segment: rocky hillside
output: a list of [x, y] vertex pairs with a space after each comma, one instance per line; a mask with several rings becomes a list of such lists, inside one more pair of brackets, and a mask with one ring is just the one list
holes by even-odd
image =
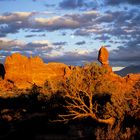
[[45, 64], [40, 57], [27, 57], [17, 53], [7, 57], [4, 65], [0, 65], [0, 140], [11, 139], [25, 139], [40, 140], [44, 139], [51, 140], [59, 140], [57, 139], [65, 140], [100, 139], [140, 139], [140, 131], [139, 133], [140, 123], [140, 74], [129, 74], [123, 78], [113, 72], [111, 67], [108, 62], [109, 53], [105, 47], [100, 48], [98, 59], [101, 64], [101, 66], [96, 63], [90, 63], [83, 66], [70, 66], [60, 63], [51, 63]]

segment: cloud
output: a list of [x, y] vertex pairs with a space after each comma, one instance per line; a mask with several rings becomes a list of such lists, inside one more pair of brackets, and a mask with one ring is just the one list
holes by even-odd
[[0, 23], [3, 24], [1, 23], [5, 24], [10, 22], [11, 23], [15, 23], [20, 24], [24, 21], [25, 21], [35, 14], [35, 12], [15, 12], [11, 13], [5, 13], [2, 15], [0, 15]]
[[81, 14], [67, 14], [63, 16], [54, 16], [50, 18], [35, 17], [35, 15], [38, 13], [32, 12], [19, 12], [9, 13], [5, 13], [2, 15], [0, 15], [0, 36], [3, 37], [1, 36], [5, 37], [7, 34], [12, 33], [18, 33], [20, 29], [29, 29], [33, 31], [31, 32], [40, 32], [45, 30], [49, 31], [53, 31], [63, 29], [72, 29], [72, 30], [87, 26], [89, 26], [93, 23], [93, 19], [98, 18], [96, 17], [100, 14], [98, 12], [94, 11], [87, 11], [89, 12], [84, 12]]
[[[90, 62], [95, 61], [97, 62], [98, 50], [88, 51], [84, 49], [77, 50], [73, 51], [67, 51], [63, 52], [62, 50], [63, 48], [56, 45], [65, 44], [65, 42], [55, 42], [55, 45], [47, 40], [40, 40], [27, 43], [17, 40], [11, 40], [4, 38], [0, 38], [0, 53], [1, 57], [0, 58], [3, 62], [5, 57], [5, 56], [10, 55], [15, 52], [19, 52], [27, 56], [34, 55], [32, 56], [38, 55], [43, 58], [44, 61], [47, 62], [53, 61], [56, 62], [61, 62], [65, 63], [69, 65], [82, 65], [86, 62]], [[127, 41], [125, 44], [125, 46], [119, 46], [117, 49], [113, 50], [110, 51], [110, 64], [113, 66], [126, 66], [138, 64], [140, 61], [140, 41], [137, 39], [133, 39], [135, 40]]]
[[25, 36], [26, 38], [35, 37], [37, 35], [32, 34], [31, 35], [27, 35]]
[[39, 41], [34, 41], [26, 44], [24, 48], [26, 50], [28, 50], [42, 53], [42, 52], [46, 51], [44, 52], [51, 52], [53, 49], [53, 47], [51, 43], [47, 40], [37, 40]]
[[57, 5], [53, 4], [45, 4], [46, 7], [55, 7]]
[[114, 64], [116, 61], [116, 64], [120, 64], [121, 65], [122, 63], [122, 66], [126, 66], [139, 64], [140, 60], [140, 41], [137, 37], [137, 39], [132, 39], [134, 40], [128, 41], [128, 42], [123, 45], [125, 46], [120, 46], [116, 49], [111, 51], [110, 55], [111, 55], [110, 57], [113, 62], [114, 60]]
[[33, 51], [31, 52], [39, 53], [48, 52], [48, 53], [54, 50], [56, 50], [60, 51], [61, 48], [55, 47], [47, 40], [38, 40], [27, 43], [24, 42], [19, 40], [12, 40], [5, 38], [0, 38], [0, 50], [5, 51], [3, 50], [8, 51], [6, 50], [11, 51], [17, 51], [21, 52], [24, 51]]
[[136, 5], [140, 5], [140, 1], [138, 0], [106, 0], [106, 4], [112, 5], [116, 5], [120, 4], [125, 3]]
[[[20, 30], [26, 29], [33, 32], [25, 37], [32, 37], [35, 32], [39, 33], [45, 31], [51, 31], [51, 32], [59, 30], [67, 36], [68, 35], [67, 31], [71, 31], [75, 36], [89, 36], [93, 38], [102, 42], [106, 41], [109, 46], [113, 43], [113, 45], [119, 46], [117, 50], [112, 51], [113, 57], [111, 54], [111, 63], [115, 64], [121, 64], [120, 61], [126, 64], [138, 62], [140, 54], [139, 46], [140, 42], [139, 43], [140, 33], [140, 26], [139, 28], [140, 22], [140, 10], [136, 8], [134, 8], [127, 10], [117, 10], [119, 11], [111, 10], [101, 13], [94, 10], [79, 13], [63, 14], [65, 15], [55, 16], [51, 15], [46, 17], [47, 16], [40, 17], [42, 16], [36, 16], [36, 13], [32, 12], [23, 12], [5, 13], [0, 16], [0, 36], [3, 37], [8, 35], [10, 33], [16, 33]], [[79, 63], [87, 60], [91, 60], [92, 55], [87, 54], [78, 54], [77, 52], [71, 53], [70, 52], [62, 54], [63, 52], [60, 53], [58, 50], [64, 49], [60, 46], [66, 45], [66, 41], [61, 41], [52, 43], [45, 41], [38, 42], [20, 43], [15, 40], [5, 40], [2, 38], [0, 38], [1, 40], [0, 48], [7, 50], [10, 48], [15, 51], [21, 51], [21, 50], [30, 52], [32, 50], [36, 54], [43, 55], [45, 59], [46, 56], [51, 56], [49, 60], [53, 59], [54, 60], [63, 60], [65, 63], [68, 59], [71, 64], [73, 62], [66, 57], [70, 57], [75, 63]], [[76, 42], [76, 45], [81, 45], [85, 43], [84, 41]], [[45, 36], [44, 32], [41, 36]], [[82, 57], [86, 58], [84, 61]], [[39, 34], [35, 35], [39, 37]], [[111, 49], [115, 46], [112, 46]], [[81, 62], [80, 60], [81, 57]]]
[[9, 33], [19, 33], [17, 32], [21, 29], [28, 28], [31, 26], [31, 21], [30, 21], [32, 16], [36, 14], [35, 12], [14, 12], [12, 13], [5, 13], [1, 15], [0, 16], [0, 37], [4, 37]]
[[60, 17], [58, 16], [59, 17], [54, 17], [50, 19], [42, 18], [36, 18], [34, 19], [35, 23], [35, 26], [38, 27], [43, 28], [47, 30], [52, 30], [67, 29], [74, 29], [79, 27], [79, 23], [71, 18]]
[[[81, 65], [82, 64], [85, 62], [89, 61], [96, 60], [97, 54], [98, 53], [92, 52], [93, 53], [86, 51], [88, 50], [78, 50], [73, 52], [73, 51], [66, 52], [62, 52], [62, 49], [63, 48], [56, 45], [65, 44], [65, 42], [55, 42], [56, 47], [51, 43], [47, 40], [40, 40], [27, 43], [23, 42], [24, 41], [15, 40], [11, 40], [4, 38], [0, 38], [0, 55], [1, 55], [0, 59], [4, 62], [5, 57], [12, 54], [13, 53], [18, 52], [24, 55], [28, 56], [33, 55], [33, 56], [38, 55], [43, 58], [44, 61], [45, 59], [45, 62], [55, 61], [56, 62], [62, 62], [68, 64], [76, 65], [77, 64]], [[93, 55], [96, 54], [95, 56]]]
[[[105, 35], [105, 34], [117, 37], [119, 38], [123, 36], [127, 36], [128, 35], [133, 36], [137, 34], [138, 35], [140, 31], [139, 26], [140, 22], [139, 18], [140, 18], [139, 12], [140, 12], [138, 9], [127, 11], [108, 11], [102, 14], [99, 14], [98, 12], [98, 16], [91, 20], [89, 23], [87, 19], [87, 26], [86, 24], [85, 28], [80, 28], [75, 31], [75, 35], [86, 36], [95, 34], [100, 35]], [[81, 26], [84, 27], [84, 26], [85, 25]]]
[[66, 52], [61, 55], [53, 56], [55, 57], [50, 57], [48, 56], [44, 58], [45, 62], [51, 62], [49, 61], [58, 62], [62, 62], [69, 65], [82, 65], [86, 62], [96, 61], [97, 59], [97, 51], [89, 52], [86, 50], [81, 50], [77, 51], [70, 51]]
[[53, 45], [58, 46], [63, 46], [67, 44], [67, 42], [54, 42]]
[[0, 56], [3, 56], [0, 58], [2, 61], [3, 62], [5, 58], [5, 57], [12, 54], [13, 53], [18, 52], [24, 55], [28, 56], [32, 55], [34, 56], [38, 55], [43, 58], [48, 57], [57, 56], [54, 54], [60, 55], [63, 48], [59, 46], [55, 46], [50, 42], [47, 40], [38, 40], [27, 43], [20, 40], [12, 40], [5, 38], [0, 38]]
[[39, 28], [43, 30], [45, 29], [49, 31], [53, 31], [63, 29], [73, 29], [71, 30], [77, 29], [81, 27], [89, 26], [92, 22], [92, 20], [98, 16], [98, 12], [94, 11], [87, 11], [89, 12], [85, 12], [82, 14], [66, 14], [63, 16], [55, 16], [51, 18], [35, 18], [33, 21], [34, 25], [33, 23], [32, 28]]
[[63, 0], [62, 3], [61, 1], [59, 6], [62, 8], [68, 9], [72, 9], [73, 8], [74, 9], [75, 8], [84, 6], [84, 0]]
[[106, 35], [102, 34], [104, 35], [102, 35], [95, 37], [95, 40], [99, 40], [104, 42], [110, 39], [110, 37]]
[[35, 34], [31, 34], [24, 36], [27, 38], [36, 37], [34, 36], [43, 37], [47, 35], [45, 34], [37, 34], [39, 35]]
[[9, 50], [15, 47], [21, 47], [25, 45], [25, 42], [23, 41], [15, 40], [11, 40], [4, 38], [0, 38], [0, 49], [7, 50]]
[[59, 3], [59, 7], [61, 7], [61, 8], [69, 10], [70, 9], [78, 9], [76, 8], [83, 9], [95, 9], [97, 6], [97, 2], [92, 0], [63, 0]]
[[75, 43], [77, 45], [83, 45], [87, 43], [84, 41], [80, 41]]

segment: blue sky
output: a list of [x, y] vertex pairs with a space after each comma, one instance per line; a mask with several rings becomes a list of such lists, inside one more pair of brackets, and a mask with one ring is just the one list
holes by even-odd
[[140, 63], [140, 4], [140, 0], [0, 0], [0, 62], [4, 62], [5, 57], [13, 53], [18, 52], [27, 56], [34, 56], [38, 55], [46, 62], [54, 61], [61, 62], [72, 65], [80, 65], [86, 62], [97, 61], [98, 50], [102, 45], [106, 46], [110, 53], [110, 64], [113, 66], [120, 66], [139, 65]]

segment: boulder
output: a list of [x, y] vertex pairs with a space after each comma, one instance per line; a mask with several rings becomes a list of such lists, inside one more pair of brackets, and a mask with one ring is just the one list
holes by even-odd
[[107, 69], [108, 72], [112, 72], [112, 68], [109, 64], [109, 60], [108, 62], [109, 57], [109, 53], [107, 49], [103, 46], [102, 46], [99, 51], [98, 56], [98, 60], [105, 69]]
[[103, 46], [102, 46], [99, 51], [98, 56], [98, 61], [103, 65], [107, 65], [108, 63], [109, 53], [107, 49]]

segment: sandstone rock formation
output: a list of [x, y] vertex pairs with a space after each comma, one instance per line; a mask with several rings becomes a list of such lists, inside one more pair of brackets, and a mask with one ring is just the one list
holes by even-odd
[[58, 79], [67, 77], [70, 73], [70, 70], [68, 66], [62, 63], [51, 63], [45, 64], [40, 57], [36, 56], [37, 57], [31, 57], [29, 58], [18, 53], [16, 53], [12, 55], [7, 57], [5, 61], [5, 68], [6, 72], [5, 79], [9, 80], [14, 82], [15, 86], [16, 86], [19, 88], [25, 88], [29, 87], [33, 84], [40, 85], [40, 86], [44, 84], [46, 80], [53, 79]]
[[103, 65], [107, 65], [108, 63], [109, 53], [107, 49], [103, 46], [102, 46], [99, 51], [98, 57], [98, 61]]
[[108, 72], [112, 72], [112, 69], [110, 65], [109, 64], [109, 60], [108, 62], [109, 57], [109, 53], [107, 49], [103, 46], [102, 46], [99, 51], [98, 56], [98, 60], [102, 65], [102, 66], [108, 70]]

